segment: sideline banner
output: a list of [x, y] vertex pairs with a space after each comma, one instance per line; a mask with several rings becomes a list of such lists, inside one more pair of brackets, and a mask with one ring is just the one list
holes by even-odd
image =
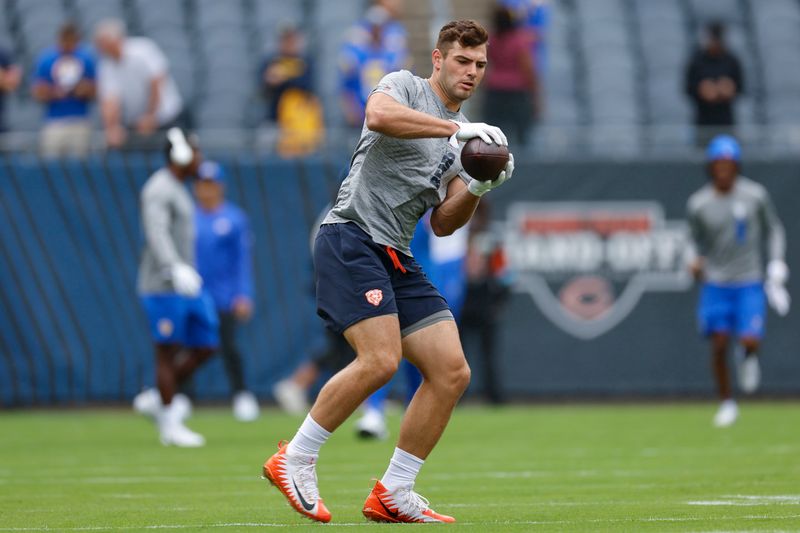
[[[707, 343], [698, 335], [695, 317], [697, 290], [685, 267], [688, 232], [684, 208], [689, 195], [706, 182], [702, 162], [631, 162], [534, 164], [519, 164], [513, 180], [486, 197], [491, 203], [494, 239], [503, 243], [511, 273], [513, 297], [504, 313], [499, 352], [504, 385], [511, 395], [537, 396], [713, 394]], [[787, 284], [796, 307], [783, 319], [770, 311], [762, 352], [763, 392], [779, 394], [800, 393], [800, 290], [800, 244], [800, 217], [795, 216], [800, 190], [800, 164], [788, 162], [745, 163], [743, 174], [767, 186], [786, 229], [788, 243], [787, 262], [795, 277]], [[474, 388], [481, 389], [479, 371]]]

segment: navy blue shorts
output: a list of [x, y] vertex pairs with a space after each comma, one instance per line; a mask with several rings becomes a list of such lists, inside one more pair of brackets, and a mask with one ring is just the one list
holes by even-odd
[[317, 312], [331, 330], [339, 334], [363, 319], [397, 313], [403, 337], [441, 320], [454, 320], [445, 300], [425, 275], [416, 261], [411, 257], [374, 242], [371, 237], [354, 223], [323, 224], [315, 240], [314, 255], [317, 302]]

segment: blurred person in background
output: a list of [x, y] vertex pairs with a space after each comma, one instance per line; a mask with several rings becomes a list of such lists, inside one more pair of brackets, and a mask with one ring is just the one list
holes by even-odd
[[523, 146], [527, 144], [532, 124], [538, 112], [539, 104], [539, 86], [536, 66], [531, 52], [532, 46], [531, 34], [517, 25], [510, 9], [500, 4], [496, 4], [493, 11], [494, 32], [491, 37], [491, 43], [488, 54], [489, 61], [492, 66], [485, 79], [486, 93], [484, 105], [484, 112], [488, 121], [514, 136], [517, 142]]
[[546, 36], [550, 15], [549, 0], [500, 0], [499, 4], [509, 9], [515, 22], [531, 35], [531, 51], [537, 73], [542, 74], [546, 72], [547, 58], [547, 41]]
[[273, 387], [272, 393], [280, 407], [289, 414], [298, 415], [306, 413], [310, 407], [309, 400], [311, 391], [322, 376], [336, 374], [355, 359], [355, 353], [344, 337], [325, 328], [323, 345], [314, 351], [309, 359], [303, 363], [288, 377], [277, 382]]
[[188, 139], [180, 128], [172, 128], [166, 132], [166, 164], [149, 178], [142, 189], [140, 203], [145, 242], [139, 269], [137, 291], [147, 315], [155, 347], [156, 367], [156, 382], [160, 397], [154, 399], [144, 391], [134, 401], [134, 408], [154, 416], [162, 444], [183, 447], [196, 447], [205, 445], [205, 438], [184, 425], [185, 411], [173, 399], [179, 386], [192, 376], [195, 370], [215, 353], [219, 340], [219, 322], [212, 297], [203, 288], [203, 282], [195, 267], [196, 245], [195, 208], [186, 183], [196, 177], [202, 157], [194, 139]]
[[278, 50], [275, 54], [265, 59], [260, 69], [260, 82], [262, 91], [268, 102], [266, 119], [279, 127], [278, 153], [286, 157], [304, 155], [315, 150], [321, 143], [324, 135], [323, 112], [320, 101], [313, 92], [313, 66], [310, 56], [305, 53], [304, 37], [298, 28], [292, 25], [285, 25], [280, 32]]
[[[273, 395], [281, 408], [291, 414], [305, 414], [308, 410], [310, 393], [317, 382], [325, 374], [332, 375], [337, 373], [355, 359], [355, 353], [343, 335], [334, 332], [324, 327], [324, 336], [322, 345], [313, 350], [309, 359], [303, 363], [288, 377], [277, 382], [272, 389]], [[311, 226], [309, 245], [312, 257], [315, 239], [322, 223], [333, 205], [331, 201], [322, 209]], [[311, 286], [312, 296], [315, 291], [315, 287]]]
[[715, 22], [706, 27], [706, 40], [702, 48], [698, 49], [691, 58], [686, 70], [685, 91], [694, 104], [695, 110], [696, 137], [698, 146], [705, 147], [714, 136], [725, 133], [732, 134], [735, 122], [734, 101], [744, 90], [743, 75], [739, 59], [726, 47], [724, 40], [724, 26], [720, 23]]
[[[468, 243], [465, 266], [467, 280], [462, 315], [461, 338], [466, 346], [471, 337], [477, 342], [478, 353], [482, 364], [484, 393], [489, 403], [497, 405], [505, 402], [505, 395], [499, 372], [498, 334], [503, 311], [509, 298], [511, 285], [506, 267], [505, 255], [501, 244], [492, 234], [489, 227], [490, 205], [481, 201], [474, 216]], [[468, 350], [468, 354], [476, 353]]]
[[249, 321], [253, 313], [253, 288], [251, 252], [252, 238], [246, 214], [238, 206], [225, 199], [225, 172], [217, 162], [205, 161], [199, 166], [195, 189], [197, 208], [195, 213], [197, 269], [203, 281], [204, 290], [210, 294], [215, 304], [219, 320], [220, 350], [233, 394], [233, 414], [236, 419], [242, 421], [253, 421], [259, 417], [259, 407], [255, 396], [246, 388], [242, 358], [236, 342], [237, 325]]
[[90, 106], [96, 95], [95, 76], [95, 60], [89, 49], [81, 45], [81, 35], [76, 25], [67, 22], [59, 31], [57, 45], [44, 51], [38, 58], [35, 79], [32, 91], [34, 97], [45, 105], [45, 121], [40, 134], [40, 154], [45, 157], [56, 157], [64, 155], [86, 156], [90, 148], [92, 128], [90, 118]]
[[[469, 231], [469, 224], [461, 227], [451, 235], [438, 237], [434, 234], [430, 222], [430, 210], [419, 222], [410, 245], [412, 254], [430, 281], [439, 291], [448, 303], [456, 323], [460, 324], [461, 312], [465, 296], [466, 282], [464, 265], [466, 256]], [[364, 405], [364, 413], [356, 423], [357, 436], [385, 440], [389, 435], [385, 417], [386, 402], [394, 384], [394, 379], [369, 397]], [[401, 362], [399, 372], [404, 375], [406, 394], [404, 399], [407, 406], [422, 381], [422, 377], [418, 369], [404, 358]]]
[[4, 47], [0, 45], [0, 134], [5, 133], [6, 129], [5, 115], [6, 95], [13, 92], [19, 87], [22, 76], [22, 71], [14, 60], [10, 51]]
[[107, 19], [98, 23], [95, 30], [95, 45], [101, 56], [98, 67], [98, 91], [106, 142], [109, 148], [147, 149], [156, 147], [163, 143], [163, 133], [172, 126], [181, 125], [183, 102], [175, 82], [169, 72], [169, 66], [167, 58], [155, 42], [145, 37], [128, 37], [124, 23], [117, 19]]
[[[341, 80], [341, 93], [345, 122], [350, 127], [361, 128], [363, 124], [366, 102], [373, 88], [386, 74], [405, 68], [410, 68], [410, 57], [407, 41], [407, 32], [402, 24], [392, 18], [392, 12], [379, 2], [371, 6], [367, 11], [364, 18], [355, 24], [349, 31], [340, 53], [339, 65]], [[396, 1], [387, 3], [395, 8]]]
[[[734, 352], [740, 389], [749, 394], [756, 391], [760, 382], [759, 347], [764, 334], [766, 314], [764, 297], [780, 316], [787, 315], [790, 305], [789, 295], [784, 286], [788, 278], [788, 268], [784, 260], [786, 244], [784, 230], [768, 193], [763, 186], [739, 174], [741, 151], [738, 142], [731, 136], [721, 135], [713, 138], [707, 149], [707, 170], [710, 181], [690, 197], [687, 205], [692, 244], [690, 268], [695, 278], [702, 283], [698, 308], [698, 320], [701, 333], [710, 340], [712, 369], [722, 403], [712, 421], [716, 427], [731, 426], [738, 417], [738, 408], [732, 393], [726, 360], [729, 343], [735, 336], [739, 345]], [[765, 276], [762, 249], [766, 249], [768, 259]]]

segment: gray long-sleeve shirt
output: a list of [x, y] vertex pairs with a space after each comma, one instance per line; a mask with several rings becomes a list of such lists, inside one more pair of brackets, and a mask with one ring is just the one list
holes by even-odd
[[141, 217], [145, 243], [140, 263], [138, 279], [138, 294], [174, 293], [175, 290], [171, 280], [171, 267], [179, 262], [195, 266], [195, 238], [194, 205], [187, 187], [166, 168], [162, 168], [154, 173], [146, 182], [141, 192], [140, 201]]
[[769, 260], [783, 260], [786, 246], [784, 230], [766, 189], [762, 185], [739, 175], [731, 191], [725, 194], [719, 192], [709, 183], [693, 194], [688, 200], [688, 219], [695, 251], [705, 259], [704, 278], [711, 283], [735, 283], [759, 281], [763, 279], [763, 263], [762, 250], [765, 246]]

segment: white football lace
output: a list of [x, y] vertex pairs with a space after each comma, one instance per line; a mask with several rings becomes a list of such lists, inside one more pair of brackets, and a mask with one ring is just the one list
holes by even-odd
[[407, 506], [421, 514], [429, 508], [429, 501], [424, 497], [415, 492], [410, 488], [406, 489], [400, 489], [399, 499], [403, 501], [403, 506]]
[[302, 489], [304, 498], [311, 503], [315, 503], [320, 499], [316, 472], [314, 463], [310, 463], [296, 468], [294, 477], [297, 483]]

